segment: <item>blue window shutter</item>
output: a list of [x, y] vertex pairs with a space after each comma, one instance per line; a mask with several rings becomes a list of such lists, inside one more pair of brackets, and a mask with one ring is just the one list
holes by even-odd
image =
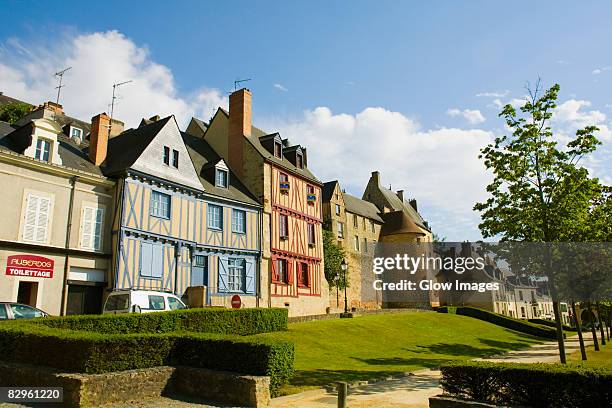
[[218, 279], [218, 292], [229, 292], [227, 285], [228, 279], [228, 258], [224, 256], [219, 256]]
[[161, 278], [163, 275], [163, 254], [164, 246], [161, 244], [155, 244], [153, 247], [151, 271], [151, 276], [157, 278]]
[[245, 258], [245, 266], [246, 270], [245, 275], [245, 293], [250, 294], [255, 294], [255, 263], [253, 258]]
[[151, 276], [152, 272], [151, 267], [152, 269], [153, 246], [151, 243], [142, 241], [141, 243], [140, 262], [140, 272], [139, 270], [141, 276]]

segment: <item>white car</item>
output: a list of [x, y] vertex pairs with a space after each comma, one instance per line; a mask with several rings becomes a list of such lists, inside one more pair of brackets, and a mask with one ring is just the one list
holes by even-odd
[[109, 294], [106, 300], [103, 310], [103, 314], [115, 314], [135, 312], [136, 313], [144, 313], [185, 309], [186, 305], [178, 297], [171, 293], [155, 291], [139, 290], [116, 290]]

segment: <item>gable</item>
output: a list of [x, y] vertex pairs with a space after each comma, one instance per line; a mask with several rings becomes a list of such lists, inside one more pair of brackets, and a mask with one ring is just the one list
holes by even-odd
[[[201, 190], [203, 190], [203, 188], [183, 140], [176, 121], [172, 119], [163, 126], [136, 160], [131, 167], [132, 169], [163, 179], [180, 184]], [[170, 151], [170, 165], [165, 164], [163, 159], [165, 146], [169, 147]], [[172, 166], [172, 161], [173, 150], [178, 151], [179, 158], [178, 163], [178, 169]]]

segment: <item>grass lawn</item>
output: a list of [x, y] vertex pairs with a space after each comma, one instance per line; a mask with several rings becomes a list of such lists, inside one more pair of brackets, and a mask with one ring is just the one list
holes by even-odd
[[496, 354], [509, 350], [524, 348], [543, 340], [536, 337], [516, 332], [473, 318], [459, 315], [428, 312], [406, 312], [408, 313], [363, 316], [350, 319], [339, 319], [290, 324], [288, 331], [263, 334], [256, 337], [283, 339], [291, 341], [296, 344], [295, 376], [283, 392], [291, 393], [340, 381], [352, 381], [369, 379], [426, 368], [436, 367], [451, 360], [464, 360]]
[[[607, 342], [605, 346], [600, 345], [600, 351], [595, 351], [591, 345], [586, 348], [587, 357], [587, 361], [582, 361], [580, 351], [572, 353], [568, 357], [568, 361], [586, 367], [603, 367], [612, 369], [612, 344]], [[588, 332], [589, 339], [591, 338]]]

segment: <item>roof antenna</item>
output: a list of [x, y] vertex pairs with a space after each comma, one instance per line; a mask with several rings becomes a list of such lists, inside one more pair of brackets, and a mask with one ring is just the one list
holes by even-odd
[[54, 76], [58, 77], [59, 78], [59, 82], [57, 87], [54, 88], [57, 89], [57, 93], [56, 104], [60, 105], [59, 104], [61, 90], [65, 85], [62, 84], [63, 80], [63, 76], [66, 72], [72, 68], [73, 67], [69, 67], [55, 73]]
[[113, 84], [113, 89], [112, 98], [110, 106], [111, 114], [110, 113], [109, 134], [109, 140], [110, 138], [112, 125], [114, 112], [115, 101], [118, 97], [116, 96], [116, 92], [117, 88], [123, 85], [133, 82], [132, 80], [122, 82]]
[[253, 80], [250, 78], [246, 78], [248, 79], [235, 80], [234, 83], [234, 90], [235, 92], [238, 88], [238, 84], [239, 85], [243, 82], [247, 82]]

